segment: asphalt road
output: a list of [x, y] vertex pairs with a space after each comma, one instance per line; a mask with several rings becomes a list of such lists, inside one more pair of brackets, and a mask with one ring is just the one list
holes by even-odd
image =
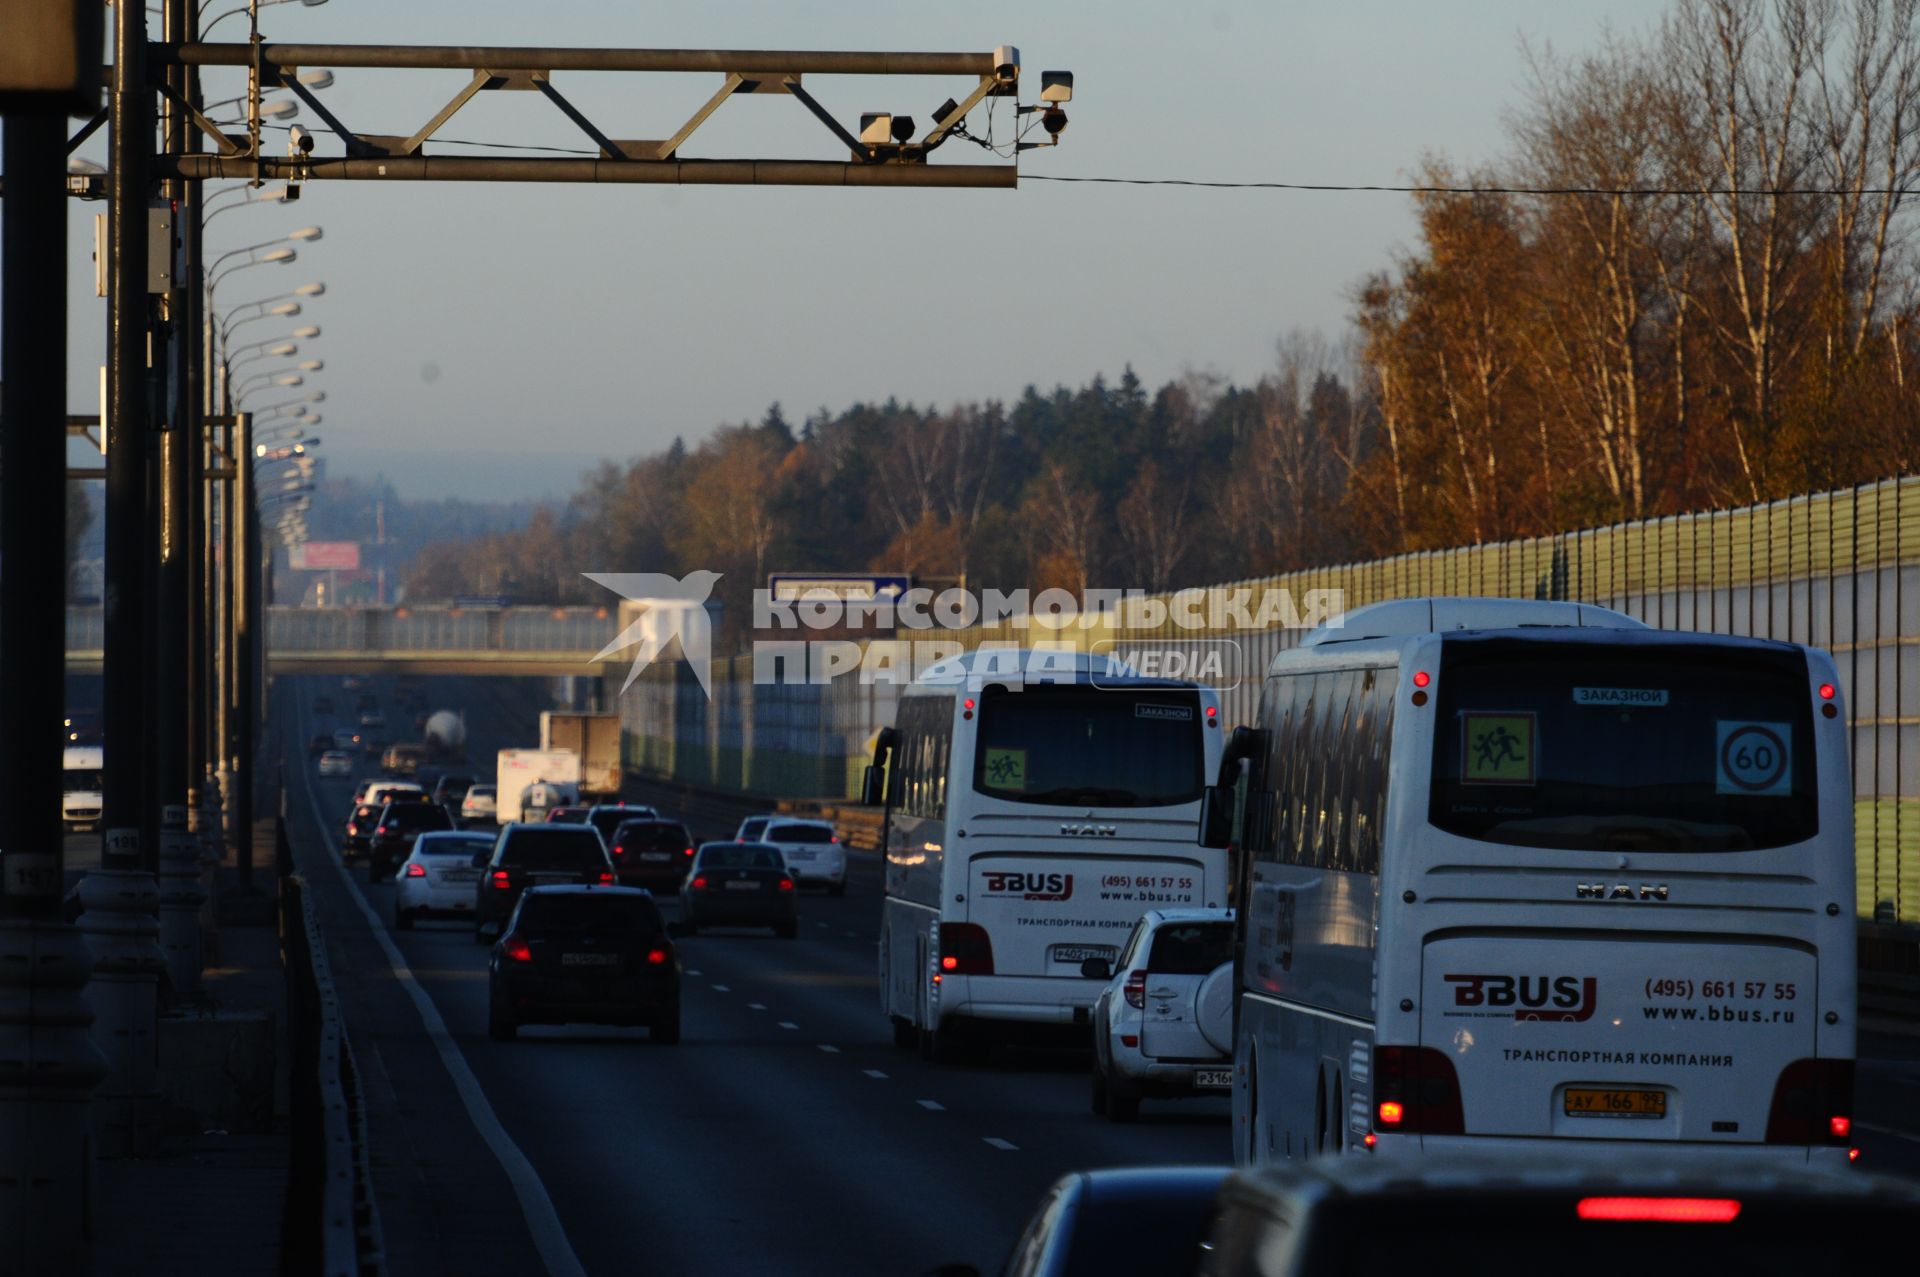
[[[1067, 1170], [1114, 1164], [1222, 1162], [1229, 1157], [1225, 1100], [1147, 1104], [1138, 1126], [1115, 1126], [1091, 1114], [1083, 1053], [1002, 1051], [984, 1064], [939, 1068], [892, 1046], [888, 1022], [877, 1009], [875, 939], [880, 907], [878, 860], [856, 858], [846, 896], [805, 895], [797, 941], [742, 930], [682, 940], [684, 1041], [673, 1048], [649, 1044], [644, 1029], [530, 1028], [513, 1044], [485, 1036], [486, 950], [458, 920], [391, 931], [392, 886], [368, 886], [357, 864], [348, 881], [333, 853], [352, 784], [288, 766], [295, 852], [316, 893], [373, 1111], [375, 1158], [393, 1272], [588, 1273], [919, 1273], [946, 1261], [996, 1266], [1045, 1186]], [[434, 704], [464, 702], [476, 772], [498, 747], [535, 743], [525, 698], [484, 680], [434, 680]], [[324, 686], [342, 713], [352, 706], [333, 680], [284, 680], [290, 764], [308, 736], [335, 724], [311, 711], [312, 694]]]

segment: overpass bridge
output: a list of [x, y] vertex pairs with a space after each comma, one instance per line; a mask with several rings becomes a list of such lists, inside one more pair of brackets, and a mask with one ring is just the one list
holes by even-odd
[[[270, 675], [373, 673], [480, 675], [600, 675], [606, 663], [593, 660], [621, 629], [617, 607], [550, 607], [462, 608], [443, 604], [372, 608], [320, 608], [273, 606], [266, 608], [266, 662]], [[102, 667], [104, 624], [100, 606], [76, 606], [66, 609], [66, 651], [69, 672], [98, 674]]]

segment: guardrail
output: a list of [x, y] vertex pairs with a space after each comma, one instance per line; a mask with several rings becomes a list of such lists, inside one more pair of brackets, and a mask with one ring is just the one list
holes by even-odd
[[286, 972], [290, 1058], [295, 1062], [289, 1086], [293, 1146], [289, 1179], [284, 1271], [322, 1277], [384, 1277], [387, 1268], [369, 1161], [364, 1105], [353, 1052], [306, 880], [292, 869], [283, 811], [276, 830], [282, 951]]

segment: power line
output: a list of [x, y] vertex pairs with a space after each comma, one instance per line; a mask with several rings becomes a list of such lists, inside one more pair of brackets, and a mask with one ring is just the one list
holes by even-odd
[[1426, 184], [1405, 185], [1306, 183], [1022, 174], [1021, 182], [1041, 182], [1313, 192], [1565, 197], [1586, 196], [1665, 197], [1839, 196], [1852, 195], [1905, 197], [1915, 192], [1904, 188], [1869, 187], [1854, 189], [1830, 188], [1755, 188], [1458, 186]]

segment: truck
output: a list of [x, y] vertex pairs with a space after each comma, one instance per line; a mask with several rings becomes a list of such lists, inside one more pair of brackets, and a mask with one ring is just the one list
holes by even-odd
[[583, 800], [604, 799], [609, 801], [618, 798], [622, 781], [621, 726], [618, 714], [545, 711], [540, 716], [541, 749], [573, 751], [580, 760], [578, 786]]
[[496, 822], [502, 825], [522, 819], [522, 800], [526, 790], [539, 781], [561, 786], [578, 787], [580, 779], [580, 757], [572, 751], [564, 749], [503, 749], [498, 752], [496, 772]]
[[449, 709], [441, 709], [429, 716], [424, 725], [425, 746], [427, 757], [433, 761], [465, 763], [466, 726], [463, 713]]

